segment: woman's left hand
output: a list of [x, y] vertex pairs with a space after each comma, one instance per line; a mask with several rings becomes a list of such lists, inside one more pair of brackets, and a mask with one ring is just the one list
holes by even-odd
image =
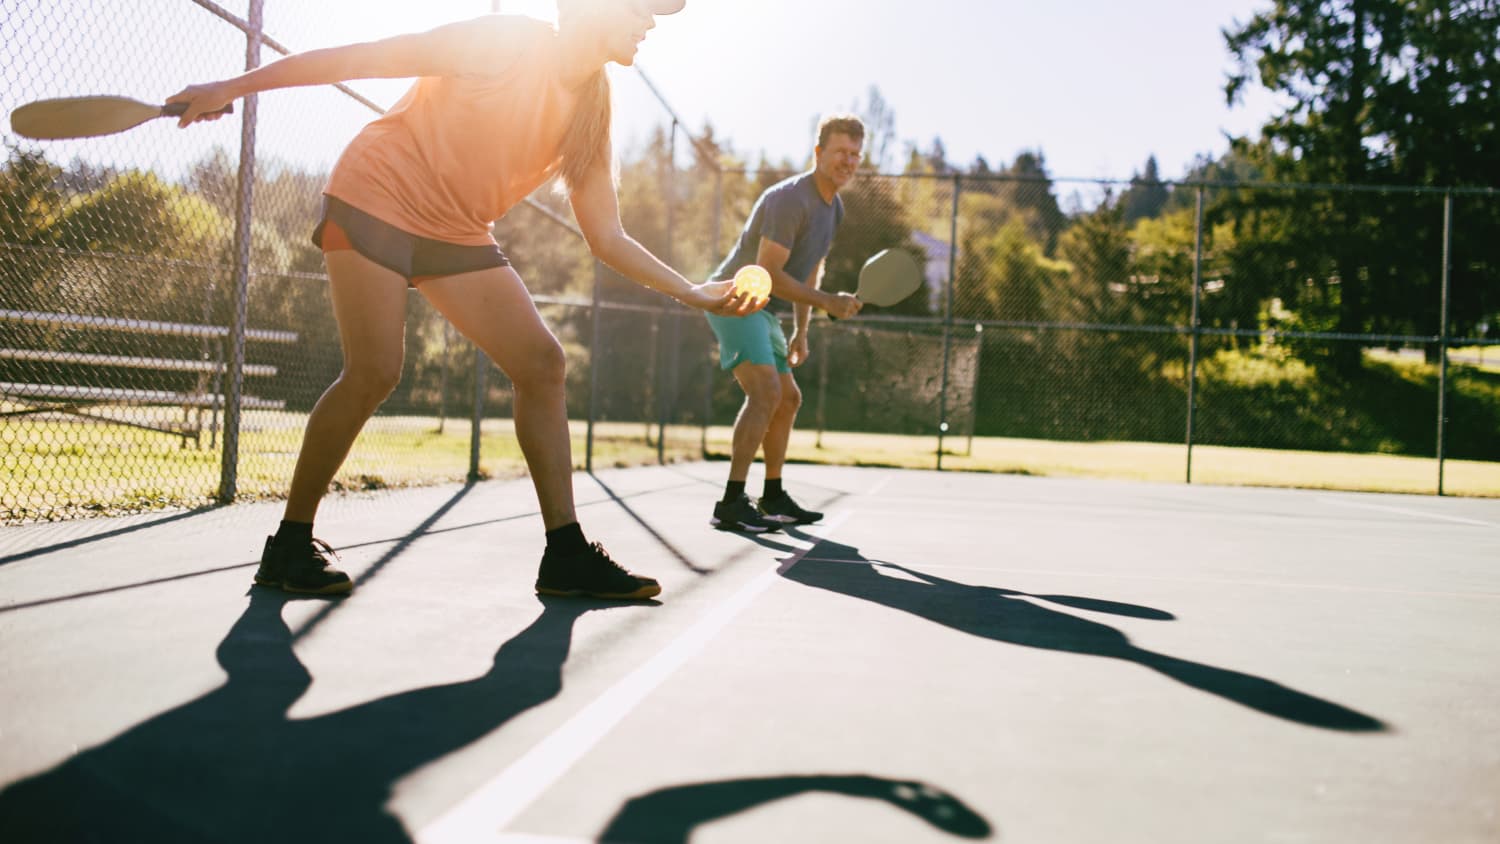
[[685, 304], [722, 316], [744, 316], [760, 310], [769, 302], [769, 298], [763, 299], [756, 299], [743, 292], [736, 292], [733, 280], [726, 280], [696, 285], [680, 300]]

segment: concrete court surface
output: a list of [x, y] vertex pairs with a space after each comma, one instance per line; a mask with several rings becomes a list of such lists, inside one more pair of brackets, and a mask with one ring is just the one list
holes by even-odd
[[583, 525], [621, 560], [664, 581], [660, 601], [621, 605], [537, 598], [530, 590], [543, 539], [529, 482], [521, 480], [330, 498], [318, 524], [360, 585], [346, 600], [298, 599], [248, 586], [264, 535], [280, 515], [276, 504], [0, 529], [0, 841], [847, 842], [1494, 842], [1500, 839], [1500, 502], [793, 465], [788, 488], [829, 515], [820, 525], [753, 540], [706, 526], [727, 463], [617, 470], [575, 477]]

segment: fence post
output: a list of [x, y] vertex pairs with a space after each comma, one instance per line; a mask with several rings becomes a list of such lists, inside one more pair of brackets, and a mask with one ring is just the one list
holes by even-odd
[[1445, 191], [1443, 206], [1443, 232], [1440, 307], [1439, 346], [1440, 360], [1439, 373], [1436, 447], [1436, 456], [1438, 465], [1437, 496], [1444, 496], [1446, 400], [1448, 369], [1449, 324], [1450, 264], [1452, 201], [1452, 191]]
[[667, 331], [668, 358], [666, 368], [666, 382], [663, 393], [661, 425], [658, 435], [658, 464], [664, 463], [665, 428], [670, 425], [674, 425], [679, 416], [679, 406], [681, 375], [681, 314], [674, 310], [667, 313], [668, 324]]
[[1185, 483], [1192, 484], [1192, 455], [1195, 427], [1196, 375], [1199, 335], [1203, 230], [1204, 187], [1200, 184], [1196, 190], [1195, 233], [1195, 245], [1189, 333], [1189, 345], [1187, 383], [1186, 444], [1186, 466]]
[[[200, 359], [216, 364], [211, 374], [200, 375], [197, 382], [198, 392], [217, 397], [223, 395], [222, 375], [225, 370], [221, 364], [223, 357], [223, 344], [216, 338], [204, 337], [200, 340], [199, 349]], [[211, 325], [214, 318], [214, 297], [217, 287], [216, 280], [210, 280], [205, 290], [200, 322], [205, 325]], [[220, 426], [220, 407], [217, 400], [211, 400], [209, 404], [210, 416], [209, 428], [210, 436], [209, 450], [217, 449]], [[197, 419], [201, 427], [202, 410], [200, 407]]]
[[971, 378], [970, 411], [967, 446], [965, 456], [972, 457], [972, 447], [977, 425], [978, 390], [980, 385], [980, 375], [984, 345], [983, 333], [984, 329], [983, 323], [976, 322], [974, 326], [976, 347], [974, 362]]
[[[714, 161], [715, 179], [713, 212], [711, 220], [711, 242], [709, 251], [710, 261], [717, 259], [721, 234], [721, 207], [723, 200], [723, 170], [719, 161]], [[700, 456], [707, 459], [707, 432], [712, 419], [713, 395], [713, 383], [716, 369], [710, 360], [707, 365], [707, 374], [704, 391], [704, 414], [702, 422], [700, 449]]]
[[819, 356], [819, 373], [817, 427], [817, 431], [814, 448], [823, 449], [822, 439], [826, 424], [826, 412], [828, 377], [828, 362], [831, 354], [832, 344], [827, 332], [831, 330], [831, 326], [820, 331], [819, 335], [822, 347]]
[[950, 248], [948, 285], [943, 322], [943, 355], [937, 448], [936, 469], [941, 472], [944, 447], [944, 435], [948, 429], [947, 416], [947, 394], [949, 378], [949, 360], [952, 335], [953, 304], [957, 261], [958, 263], [957, 230], [962, 179], [962, 174], [955, 173], [953, 177], [953, 193], [950, 226]]
[[437, 429], [439, 435], [444, 434], [446, 421], [446, 404], [449, 370], [451, 363], [449, 348], [452, 331], [452, 323], [444, 319], [443, 324], [443, 334], [441, 360], [442, 364], [439, 368], [439, 423]]
[[[664, 452], [665, 430], [670, 417], [674, 416], [677, 394], [676, 385], [678, 353], [678, 321], [673, 313], [666, 332], [667, 356], [662, 368], [662, 389], [658, 399], [657, 459], [659, 465], [664, 464]], [[675, 162], [676, 139], [679, 123], [674, 116], [669, 133], [665, 180], [666, 184], [666, 243], [664, 259], [669, 266], [675, 266], [674, 250], [676, 195]]]
[[[244, 97], [237, 182], [236, 220], [234, 240], [233, 299], [229, 343], [229, 378], [227, 383], [221, 475], [217, 499], [221, 503], [230, 503], [236, 498], [244, 370], [249, 268], [251, 252], [253, 195], [255, 176], [255, 146], [258, 97], [254, 94]], [[250, 0], [248, 10], [248, 30], [246, 34], [246, 71], [254, 70], [260, 65], [263, 19], [263, 0]]]
[[702, 428], [700, 434], [700, 459], [707, 459], [709, 455], [707, 444], [707, 436], [713, 409], [713, 388], [716, 369], [713, 361], [706, 355], [701, 358], [705, 369], [703, 401], [704, 399]]
[[587, 425], [585, 467], [587, 472], [593, 473], [592, 461], [594, 446], [594, 432], [597, 413], [598, 371], [600, 360], [600, 339], [601, 285], [602, 265], [597, 259], [593, 263], [593, 283], [591, 309], [591, 331], [589, 373], [589, 392], [587, 408]]
[[661, 376], [659, 367], [661, 338], [660, 324], [661, 310], [651, 308], [650, 345], [647, 376], [644, 383], [650, 391], [645, 398], [641, 411], [644, 422], [646, 445], [652, 446], [653, 409], [657, 410], [658, 419], [662, 400], [661, 395]]
[[487, 387], [487, 376], [488, 360], [484, 352], [476, 345], [474, 349], [474, 401], [471, 419], [471, 435], [469, 468], [467, 477], [469, 482], [477, 482], [480, 478], [480, 451], [481, 431]]

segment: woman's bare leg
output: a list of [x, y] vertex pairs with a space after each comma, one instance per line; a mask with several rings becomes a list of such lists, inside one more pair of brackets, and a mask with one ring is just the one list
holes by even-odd
[[566, 408], [564, 352], [560, 344], [543, 321], [521, 279], [514, 270], [506, 266], [424, 281], [419, 291], [463, 334], [473, 341], [509, 376], [515, 391], [514, 414], [517, 437], [526, 460], [538, 498], [546, 531], [577, 521], [573, 498], [571, 441]]
[[295, 468], [284, 516], [287, 521], [312, 523], [319, 504], [364, 424], [397, 385], [402, 368], [407, 281], [401, 276], [374, 263], [353, 251], [341, 250], [326, 254], [334, 314], [338, 325], [345, 364], [337, 380], [324, 392], [309, 416]]

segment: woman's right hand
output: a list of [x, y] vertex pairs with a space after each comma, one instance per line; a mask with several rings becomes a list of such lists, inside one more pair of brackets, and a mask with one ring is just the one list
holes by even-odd
[[187, 108], [179, 119], [178, 127], [185, 127], [195, 122], [216, 120], [225, 115], [223, 109], [237, 98], [226, 81], [196, 85], [191, 85], [166, 100], [166, 104], [187, 103]]
[[681, 299], [682, 303], [722, 316], [745, 316], [760, 310], [769, 302], [769, 298], [757, 299], [742, 291], [736, 292], [733, 280], [724, 280], [695, 285]]

